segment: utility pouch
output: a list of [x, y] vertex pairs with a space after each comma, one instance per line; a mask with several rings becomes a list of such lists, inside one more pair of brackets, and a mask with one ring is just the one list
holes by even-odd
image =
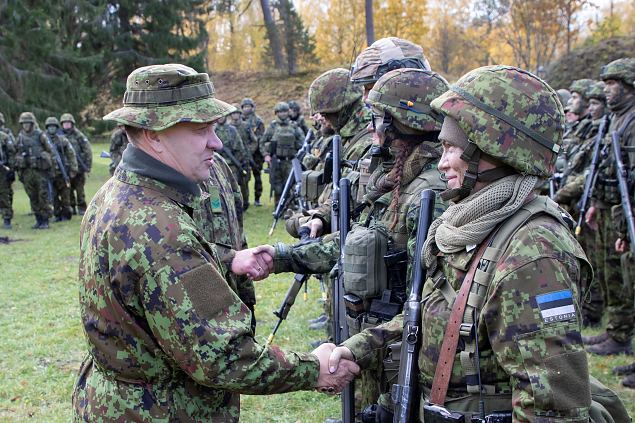
[[356, 200], [358, 204], [363, 203], [366, 192], [366, 188], [368, 184], [371, 174], [370, 170], [371, 160], [370, 158], [359, 161], [359, 178], [357, 195]]
[[381, 299], [374, 299], [371, 301], [370, 308], [368, 312], [369, 317], [380, 320], [382, 322], [390, 321], [395, 316], [401, 312], [402, 308], [402, 304], [391, 301], [392, 297], [392, 293], [391, 290], [384, 290]]
[[432, 404], [426, 404], [423, 406], [424, 422], [427, 423], [449, 423], [454, 422], [461, 423], [465, 423], [465, 419], [464, 415], [460, 413], [452, 412], [441, 406], [436, 405]]
[[19, 169], [23, 169], [27, 168], [27, 157], [26, 157], [22, 154], [18, 154], [17, 156], [16, 154], [15, 160], [16, 168]]
[[325, 186], [323, 182], [324, 178], [324, 170], [307, 170], [302, 173], [301, 196], [307, 200], [307, 201], [316, 202], [321, 194], [324, 190]]
[[34, 169], [38, 169], [38, 158], [32, 155], [30, 155], [25, 158], [26, 160], [27, 165], [25, 166], [28, 168]]
[[345, 242], [343, 262], [345, 292], [355, 295], [363, 300], [379, 296], [387, 287], [387, 275], [385, 262], [383, 258], [386, 254], [388, 242], [388, 234], [385, 228], [380, 225], [368, 227], [361, 225], [355, 225], [348, 234]]
[[37, 167], [39, 170], [46, 171], [50, 170], [52, 166], [52, 162], [51, 155], [47, 152], [42, 152], [40, 157], [37, 159], [38, 163]]

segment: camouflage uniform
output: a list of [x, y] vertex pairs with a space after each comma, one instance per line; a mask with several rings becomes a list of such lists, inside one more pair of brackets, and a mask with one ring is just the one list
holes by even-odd
[[249, 169], [247, 175], [237, 180], [239, 181], [243, 199], [242, 203], [245, 211], [247, 210], [250, 205], [249, 198], [249, 182], [251, 178], [252, 167], [255, 165], [252, 154], [252, 149], [258, 146], [258, 141], [255, 135], [250, 131], [248, 126], [240, 117], [240, 109], [237, 109], [237, 111], [230, 114], [230, 123], [237, 131], [242, 141], [246, 151]]
[[[266, 394], [314, 388], [320, 365], [314, 355], [289, 352], [256, 344], [250, 327], [251, 313], [236, 293], [237, 288], [223, 278], [224, 268], [213, 245], [207, 242], [192, 216], [193, 210], [200, 210], [206, 197], [195, 182], [132, 145], [126, 149], [114, 176], [96, 194], [89, 205], [81, 227], [79, 284], [81, 316], [89, 348], [89, 355], [82, 365], [73, 395], [74, 421], [176, 421], [189, 422], [210, 421], [237, 422], [239, 418], [239, 393]], [[181, 122], [211, 122], [228, 112], [231, 106], [214, 98], [212, 85], [207, 74], [198, 74], [191, 68], [174, 64], [139, 68], [128, 77], [127, 92], [136, 91], [135, 103], [124, 102], [124, 107], [104, 117], [124, 124], [159, 131]], [[161, 100], [154, 97], [158, 91], [174, 90], [180, 101], [167, 107], [152, 107]]]
[[[252, 170], [254, 178], [254, 200], [256, 205], [260, 205], [260, 198], [262, 194], [262, 171], [264, 159], [260, 151], [260, 138], [264, 135], [265, 129], [264, 121], [255, 113], [255, 103], [250, 98], [246, 98], [241, 101], [241, 109], [243, 113], [241, 117], [249, 130], [255, 136], [250, 138], [248, 143], [246, 146], [250, 151], [253, 161]], [[250, 105], [253, 109], [249, 113], [245, 112], [244, 105]]]
[[30, 200], [31, 209], [35, 216], [36, 222], [33, 229], [48, 228], [48, 221], [52, 211], [51, 200], [52, 193], [49, 184], [52, 171], [52, 150], [45, 134], [35, 128], [36, 122], [34, 115], [29, 112], [25, 112], [20, 115], [19, 123], [31, 123], [32, 127], [28, 133], [23, 129], [19, 132], [16, 143], [16, 167], [19, 177]]
[[[598, 259], [603, 267], [604, 277], [600, 282], [604, 284], [605, 304], [607, 308], [608, 322], [606, 330], [609, 338], [601, 344], [590, 347], [588, 351], [600, 354], [623, 352], [630, 353], [635, 313], [632, 299], [624, 295], [624, 291], [632, 282], [624, 277], [629, 272], [620, 271], [622, 261], [614, 247], [616, 239], [615, 224], [610, 208], [619, 208], [621, 203], [615, 171], [615, 165], [611, 148], [611, 132], [622, 129], [630, 113], [635, 112], [635, 96], [629, 98], [625, 96], [618, 104], [608, 104], [611, 114], [611, 120], [608, 132], [603, 142], [606, 153], [602, 158], [594, 191], [592, 206], [596, 208], [596, 219], [599, 227], [598, 238], [601, 242], [597, 246]], [[603, 81], [616, 80], [621, 84], [630, 85], [633, 90], [635, 78], [635, 59], [619, 59], [603, 67], [600, 77]], [[625, 155], [624, 162], [626, 168], [632, 170], [635, 166], [635, 155], [626, 149], [635, 147], [635, 121], [631, 121], [620, 140]]]
[[109, 166], [109, 170], [111, 175], [113, 175], [116, 168], [121, 160], [123, 153], [129, 142], [127, 135], [123, 127], [122, 126], [115, 129], [111, 136], [110, 143], [110, 156], [111, 162]]
[[299, 104], [295, 101], [291, 100], [288, 103], [290, 110], [294, 111], [295, 115], [294, 117], [292, 113], [290, 113], [290, 117], [302, 131], [306, 135], [310, 129], [307, 125], [303, 115], [301, 113], [301, 108]]
[[[235, 178], [239, 183], [239, 192], [242, 192], [243, 198], [243, 204], [249, 204], [245, 192], [249, 190], [247, 184], [250, 173], [250, 165], [249, 167], [250, 156], [237, 129], [226, 120], [222, 123], [218, 123], [215, 130], [217, 135], [223, 143], [223, 150], [219, 152], [223, 157], [231, 169]], [[229, 154], [230, 152], [240, 165], [238, 167], [230, 158]]]
[[66, 113], [59, 118], [62, 125], [66, 122], [71, 122], [73, 126], [70, 130], [63, 129], [65, 137], [69, 140], [77, 158], [78, 166], [77, 174], [71, 180], [70, 200], [72, 209], [75, 214], [83, 215], [86, 209], [85, 190], [85, 186], [87, 174], [91, 171], [92, 163], [92, 150], [90, 142], [84, 134], [76, 128], [74, 117], [70, 114]]
[[[273, 169], [274, 174], [270, 174], [271, 185], [275, 195], [275, 204], [279, 202], [287, 178], [292, 169], [292, 160], [299, 149], [302, 147], [304, 136], [301, 129], [288, 117], [282, 119], [278, 117], [270, 123], [260, 141], [260, 147], [263, 157], [270, 156], [272, 162], [276, 161], [275, 166], [270, 166], [270, 170]], [[276, 113], [289, 110], [287, 103], [279, 103], [276, 107]]]
[[[53, 208], [56, 221], [70, 220], [72, 216], [71, 195], [71, 179], [76, 176], [78, 169], [78, 164], [75, 152], [70, 142], [60, 131], [59, 121], [53, 117], [48, 117], [45, 123], [45, 128], [56, 128], [56, 133], [53, 135], [47, 132], [47, 137], [53, 148], [53, 176], [52, 180], [53, 188]], [[64, 175], [56, 158], [58, 154], [66, 175]]]
[[[453, 123], [464, 139], [464, 154], [470, 167], [483, 153], [497, 158], [518, 173], [507, 174], [504, 167], [498, 167], [496, 180], [478, 192], [470, 195], [473, 186], [466, 174], [461, 188], [448, 190], [443, 196], [459, 200], [433, 223], [422, 254], [426, 265], [433, 277], [427, 280], [423, 290], [421, 347], [418, 359], [422, 404], [429, 398], [454, 295], [458, 290], [477, 250], [471, 243], [483, 243], [494, 227], [512, 217], [527, 203], [544, 204], [543, 212], [517, 227], [494, 266], [481, 267], [481, 281], [489, 268], [492, 281], [484, 292], [472, 284], [473, 293], [483, 299], [473, 303], [478, 316], [476, 328], [477, 338], [471, 332], [460, 336], [464, 343], [455, 355], [445, 407], [465, 415], [467, 421], [478, 412], [479, 386], [467, 363], [475, 363], [473, 356], [462, 354], [465, 347], [478, 341], [480, 378], [486, 414], [495, 410], [513, 412], [512, 421], [588, 422], [591, 400], [586, 356], [581, 343], [577, 286], [583, 278], [590, 276], [591, 270], [584, 253], [562, 221], [561, 214], [554, 203], [544, 197], [533, 198], [533, 188], [540, 177], [548, 176], [553, 172], [558, 144], [562, 143], [563, 110], [555, 92], [532, 75], [515, 68], [499, 66], [480, 68], [465, 75], [446, 93], [432, 102], [432, 107], [447, 116], [439, 139], [454, 144], [454, 138], [447, 136]], [[377, 366], [384, 357], [376, 353], [387, 344], [401, 340], [403, 320], [400, 315], [393, 321], [355, 336], [345, 342], [362, 368]], [[473, 220], [454, 221], [460, 211], [477, 213], [472, 205], [482, 207], [479, 216], [492, 218], [471, 241], [469, 237], [452, 241], [445, 235], [459, 232]], [[515, 119], [514, 126], [488, 113], [492, 108]], [[508, 186], [505, 200], [490, 195], [503, 186]], [[560, 304], [548, 301], [562, 297]], [[536, 133], [541, 141], [532, 139]], [[556, 310], [555, 304], [566, 308]]]
[[12, 206], [13, 198], [13, 191], [12, 184], [15, 179], [15, 158], [16, 150], [15, 141], [13, 135], [9, 129], [2, 127], [4, 124], [4, 116], [0, 112], [0, 212], [3, 218], [3, 225], [5, 229], [11, 229], [11, 222], [13, 215], [13, 210]]

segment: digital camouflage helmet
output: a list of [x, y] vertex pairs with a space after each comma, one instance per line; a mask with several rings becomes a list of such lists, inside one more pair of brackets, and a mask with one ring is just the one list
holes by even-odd
[[476, 178], [469, 178], [468, 174], [477, 174], [474, 164], [478, 165], [478, 158], [482, 152], [499, 160], [519, 173], [547, 178], [553, 174], [556, 158], [561, 146], [565, 119], [563, 108], [555, 91], [543, 81], [529, 72], [515, 67], [507, 66], [485, 66], [474, 70], [461, 77], [449, 90], [431, 103], [432, 108], [455, 120], [470, 141], [461, 158], [470, 164], [464, 179], [465, 187], [476, 182]]
[[323, 114], [328, 113], [336, 113], [342, 110], [346, 107], [361, 99], [363, 95], [362, 87], [352, 84], [349, 78], [349, 72], [341, 67], [327, 71], [314, 80], [310, 86], [308, 95], [310, 108], [312, 114], [319, 113]]
[[600, 80], [605, 81], [611, 79], [621, 81], [626, 84], [631, 86], [635, 86], [635, 58], [620, 58], [602, 67], [600, 74]]
[[288, 112], [289, 110], [289, 105], [285, 102], [278, 102], [274, 108], [274, 112], [276, 113], [281, 112]]
[[290, 109], [295, 111], [296, 113], [300, 113], [301, 109], [300, 105], [297, 101], [293, 100], [289, 101], [287, 103]]
[[156, 131], [164, 130], [178, 123], [185, 122], [205, 123], [213, 121], [228, 114], [234, 107], [215, 98], [215, 91], [208, 74], [200, 73], [189, 67], [179, 64], [165, 64], [147, 66], [136, 69], [128, 77], [123, 101], [124, 107], [114, 111], [105, 116], [103, 120], [113, 120], [120, 124]]
[[58, 128], [60, 127], [60, 123], [58, 119], [55, 117], [54, 117], [50, 116], [52, 117], [47, 117], [45, 121], [45, 127], [52, 126], [57, 126]]
[[240, 106], [241, 108], [247, 105], [251, 106], [254, 108], [255, 108], [255, 104], [252, 98], [243, 98], [240, 104]]
[[439, 75], [431, 71], [418, 69], [397, 69], [387, 73], [380, 78], [369, 93], [367, 100], [373, 107], [373, 113], [381, 113], [384, 117], [383, 122], [387, 121], [388, 117], [406, 127], [419, 131], [439, 131], [444, 117], [439, 113], [431, 109], [430, 102], [447, 91], [449, 87], [446, 81]]
[[388, 37], [376, 41], [364, 50], [357, 58], [351, 70], [350, 75], [351, 81], [356, 84], [364, 85], [376, 82], [383, 75], [392, 70], [403, 68], [410, 68], [430, 70], [430, 66], [428, 61], [423, 52], [423, 48], [420, 46], [407, 40], [395, 37]]
[[566, 107], [571, 97], [571, 93], [566, 89], [559, 89], [556, 91], [559, 97], [559, 99], [563, 107]]
[[586, 94], [589, 88], [594, 85], [596, 81], [589, 79], [580, 79], [572, 82], [568, 90], [572, 93], [577, 93], [586, 101], [588, 101]]
[[30, 123], [35, 124], [36, 120], [34, 114], [31, 112], [24, 112], [20, 114], [19, 118], [19, 122], [20, 124], [25, 123]]
[[69, 122], [70, 122], [74, 125], [76, 124], [75, 120], [72, 114], [68, 113], [65, 113], [61, 115], [60, 119], [60, 123]]
[[606, 96], [604, 92], [605, 84], [601, 81], [597, 81], [591, 86], [590, 86], [585, 94], [588, 99], [595, 99], [606, 103]]

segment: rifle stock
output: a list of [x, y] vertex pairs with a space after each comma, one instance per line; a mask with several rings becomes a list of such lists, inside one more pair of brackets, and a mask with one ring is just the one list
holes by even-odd
[[411, 293], [403, 308], [403, 330], [398, 381], [392, 388], [392, 399], [395, 404], [393, 423], [404, 423], [416, 420], [414, 415], [418, 410], [418, 372], [417, 363], [421, 342], [421, 298], [426, 275], [422, 266], [420, 253], [426, 240], [429, 228], [432, 222], [434, 212], [435, 194], [434, 190], [426, 189], [421, 194], [419, 216], [415, 248]]

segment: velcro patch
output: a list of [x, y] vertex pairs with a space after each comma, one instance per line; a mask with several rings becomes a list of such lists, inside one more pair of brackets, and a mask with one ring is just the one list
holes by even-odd
[[572, 319], [576, 317], [574, 304], [571, 290], [563, 290], [536, 296], [536, 301], [540, 310], [544, 323], [550, 323]]

